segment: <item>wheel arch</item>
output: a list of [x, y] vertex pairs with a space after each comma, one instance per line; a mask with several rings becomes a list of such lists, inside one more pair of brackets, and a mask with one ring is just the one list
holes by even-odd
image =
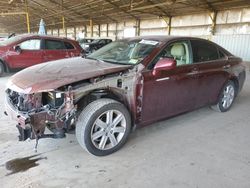
[[231, 76], [233, 77], [230, 77], [229, 81], [232, 81], [234, 83], [236, 91], [236, 96], [238, 94], [239, 90], [239, 81], [237, 77], [235, 76]]
[[232, 75], [228, 77], [223, 84], [221, 88], [218, 92], [216, 97], [216, 101], [212, 103], [217, 104], [220, 98], [221, 93], [223, 90], [223, 89], [228, 82], [231, 81], [234, 83], [236, 91], [236, 96], [237, 96], [239, 89], [239, 82], [237, 76], [233, 75]]
[[0, 59], [0, 64], [2, 64], [4, 68], [5, 73], [6, 72], [9, 72], [9, 68], [7, 63], [1, 58]]
[[90, 103], [101, 98], [107, 98], [115, 100], [123, 104], [128, 110], [130, 113], [129, 105], [127, 100], [122, 93], [122, 91], [118, 89], [114, 88], [114, 89], [109, 88], [106, 88], [102, 89], [97, 89], [87, 92], [89, 93], [81, 97], [82, 98], [78, 100], [77, 103], [76, 103], [81, 110], [85, 107]]
[[85, 95], [80, 98], [76, 103], [77, 107], [77, 111], [80, 113], [86, 106], [92, 102], [102, 98], [105, 98], [112, 99], [119, 102], [125, 106], [130, 114], [131, 118], [131, 124], [132, 128], [135, 128], [136, 125], [133, 123], [135, 118], [133, 113], [130, 107], [130, 105], [128, 100], [124, 94], [124, 91], [120, 89], [116, 88], [105, 88], [101, 89], [98, 89], [90, 91]]

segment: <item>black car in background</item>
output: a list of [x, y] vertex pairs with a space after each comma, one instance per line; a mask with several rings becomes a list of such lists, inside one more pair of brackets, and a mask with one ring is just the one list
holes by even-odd
[[108, 44], [112, 42], [112, 40], [110, 39], [95, 39], [94, 41], [88, 44], [85, 44], [85, 48], [84, 46], [83, 48], [87, 54], [89, 54], [99, 49]]
[[85, 45], [87, 45], [93, 42], [95, 40], [90, 38], [89, 38], [85, 38], [83, 39], [79, 39], [77, 40], [81, 47], [84, 49], [86, 48]]

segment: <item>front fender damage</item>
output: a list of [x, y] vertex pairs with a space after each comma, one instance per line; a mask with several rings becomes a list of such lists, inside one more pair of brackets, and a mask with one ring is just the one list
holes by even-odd
[[[112, 93], [118, 96], [124, 104], [130, 110], [132, 118], [135, 119], [138, 114], [136, 94], [138, 93], [137, 88], [138, 83], [140, 83], [141, 75], [139, 70], [144, 69], [143, 65], [139, 65], [131, 69], [124, 72], [97, 77], [63, 86], [53, 91], [29, 94], [22, 94], [19, 89], [18, 92], [10, 89], [6, 89], [6, 113], [18, 122], [17, 126], [20, 133], [20, 140], [24, 140], [28, 138], [34, 138], [38, 141], [39, 138], [50, 137], [56, 138], [65, 136], [65, 132], [68, 132], [73, 129], [77, 120], [77, 116], [79, 113], [79, 102], [87, 96], [90, 95], [96, 91], [102, 92], [103, 91]], [[52, 134], [44, 134], [46, 126], [54, 133]], [[105, 97], [105, 95], [100, 95], [100, 97]]]

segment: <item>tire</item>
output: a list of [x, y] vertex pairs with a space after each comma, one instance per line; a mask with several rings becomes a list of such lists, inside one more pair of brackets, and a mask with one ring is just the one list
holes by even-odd
[[3, 75], [5, 71], [4, 72], [4, 67], [2, 63], [0, 61], [0, 77], [3, 76]]
[[215, 105], [211, 106], [211, 108], [217, 111], [222, 112], [227, 112], [232, 106], [235, 98], [237, 94], [236, 92], [236, 88], [234, 82], [230, 80], [227, 83], [223, 88], [220, 94], [218, 103]]
[[128, 138], [131, 128], [131, 119], [130, 114], [125, 106], [119, 102], [111, 99], [107, 99], [103, 98], [90, 103], [85, 108], [81, 113], [76, 124], [76, 136], [77, 140], [81, 146], [83, 148], [90, 153], [97, 156], [105, 156], [110, 154], [120, 149], [124, 145]]

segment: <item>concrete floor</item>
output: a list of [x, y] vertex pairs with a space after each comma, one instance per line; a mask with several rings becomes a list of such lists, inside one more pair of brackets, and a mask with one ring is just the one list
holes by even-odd
[[130, 137], [126, 145], [119, 151], [107, 157], [96, 157], [89, 154], [83, 150], [78, 144], [74, 135], [68, 135], [67, 138], [58, 140], [48, 139], [40, 140], [38, 148], [38, 157], [37, 166], [31, 168], [26, 171], [6, 176], [10, 171], [6, 170], [6, 162], [12, 159], [27, 157], [35, 154], [33, 149], [35, 142], [33, 141], [17, 142], [17, 131], [13, 122], [3, 115], [3, 104], [4, 86], [9, 76], [0, 78], [0, 186], [14, 188], [28, 187], [32, 188], [41, 187], [63, 187], [67, 188], [80, 187], [111, 187], [118, 188], [122, 187], [141, 188], [163, 187], [194, 188], [250, 188], [250, 81], [248, 78], [243, 90], [236, 100], [234, 105], [230, 111], [226, 113], [219, 113], [212, 110], [208, 107], [170, 119], [136, 131]]

